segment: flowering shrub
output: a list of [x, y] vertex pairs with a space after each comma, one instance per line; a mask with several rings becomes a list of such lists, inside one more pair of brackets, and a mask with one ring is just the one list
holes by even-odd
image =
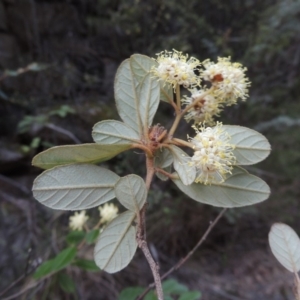
[[[95, 246], [94, 259], [99, 268], [111, 273], [117, 272], [129, 264], [138, 247], [142, 250], [152, 270], [158, 299], [163, 300], [163, 292], [159, 267], [153, 258], [147, 245], [145, 224], [147, 196], [155, 173], [161, 180], [171, 180], [184, 193], [196, 201], [224, 208], [256, 204], [268, 198], [270, 191], [268, 185], [261, 179], [250, 174], [240, 166], [258, 163], [267, 157], [270, 151], [270, 145], [264, 136], [253, 130], [239, 126], [223, 125], [213, 119], [218, 116], [225, 105], [234, 105], [239, 99], [244, 100], [248, 97], [249, 81], [245, 75], [246, 69], [237, 63], [232, 63], [229, 58], [219, 58], [217, 64], [207, 60], [202, 63], [197, 59], [174, 50], [173, 52], [163, 51], [155, 60], [141, 54], [135, 54], [121, 64], [115, 77], [115, 97], [117, 109], [123, 122], [112, 120], [101, 121], [93, 127], [92, 135], [95, 143], [71, 146], [54, 147], [39, 154], [33, 159], [33, 165], [46, 169], [35, 181], [33, 187], [34, 197], [43, 204], [53, 209], [70, 210], [84, 210], [101, 205], [116, 197], [126, 210], [117, 216], [117, 210], [106, 204], [100, 211], [100, 224], [110, 221], [100, 234]], [[121, 178], [114, 172], [96, 165], [130, 149], [138, 149], [144, 151], [147, 173], [144, 180], [139, 176], [131, 174]], [[152, 123], [161, 99], [174, 107], [175, 116], [172, 126], [168, 128]], [[176, 137], [176, 130], [184, 117], [188, 121], [193, 120], [196, 135], [183, 140]], [[81, 229], [83, 225], [79, 221], [87, 220], [84, 211], [70, 219], [73, 228]], [[182, 88], [188, 88], [191, 96], [181, 97]], [[182, 148], [191, 148], [195, 152], [191, 158]], [[202, 243], [200, 241], [193, 251]]]

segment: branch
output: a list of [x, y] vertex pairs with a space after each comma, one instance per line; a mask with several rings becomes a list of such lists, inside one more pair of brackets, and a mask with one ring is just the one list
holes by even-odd
[[[218, 215], [215, 220], [211, 223], [202, 237], [190, 252], [183, 258], [174, 266], [161, 276], [161, 280], [162, 280], [181, 267], [194, 253], [202, 244], [205, 240], [213, 228], [224, 214], [228, 208], [224, 208]], [[155, 286], [155, 283], [151, 283], [144, 291], [136, 300], [142, 300], [147, 293]]]
[[[161, 280], [159, 272], [159, 266], [157, 262], [153, 258], [147, 244], [146, 237], [146, 227], [145, 216], [146, 208], [147, 204], [145, 204], [139, 213], [138, 219], [137, 230], [137, 237], [136, 235], [138, 245], [144, 254], [147, 260], [152, 272], [154, 278], [154, 282], [156, 289], [158, 300], [164, 300], [162, 287]], [[146, 164], [147, 170], [147, 174], [145, 182], [146, 184], [147, 190], [149, 190], [155, 171], [153, 162], [153, 158], [147, 156]]]

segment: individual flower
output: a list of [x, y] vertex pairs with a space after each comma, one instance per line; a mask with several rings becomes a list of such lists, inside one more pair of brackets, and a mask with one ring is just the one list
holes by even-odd
[[236, 103], [239, 98], [245, 100], [248, 96], [248, 88], [250, 85], [249, 79], [245, 76], [245, 72], [247, 69], [238, 63], [233, 63], [230, 61], [230, 57], [226, 58], [219, 58], [217, 63], [211, 62], [210, 60], [206, 60], [201, 64], [204, 66], [204, 70], [201, 71], [201, 77], [206, 81], [210, 81], [212, 85], [215, 97], [216, 97], [222, 102], [226, 103], [226, 105], [231, 105]]
[[84, 210], [80, 212], [75, 212], [75, 214], [69, 218], [69, 225], [72, 230], [82, 230], [84, 225], [88, 219], [89, 218], [86, 214], [86, 211]]
[[103, 207], [100, 207], [98, 208], [100, 213], [101, 223], [107, 223], [114, 219], [117, 216], [118, 212], [118, 207], [113, 204], [106, 203]]
[[153, 67], [152, 72], [160, 79], [173, 85], [174, 89], [178, 85], [182, 85], [186, 88], [200, 84], [200, 78], [194, 72], [200, 65], [200, 61], [193, 57], [188, 58], [188, 55], [185, 55], [178, 51], [175, 50], [171, 51], [164, 51], [158, 54], [156, 61], [158, 62], [158, 67]]
[[187, 111], [186, 115], [184, 117], [187, 122], [194, 121], [194, 123], [199, 123], [204, 122], [209, 125], [214, 123], [213, 117], [218, 116], [221, 110], [221, 104], [217, 100], [212, 94], [206, 94], [206, 90], [199, 90], [195, 88], [191, 90], [191, 97], [184, 96], [186, 97], [180, 101], [185, 105], [188, 106], [196, 101], [198, 103]]
[[226, 174], [231, 173], [235, 159], [233, 152], [234, 146], [229, 143], [231, 136], [222, 129], [222, 123], [218, 122], [215, 127], [206, 127], [195, 128], [197, 135], [193, 138], [189, 138], [194, 147], [194, 153], [189, 164], [196, 167], [197, 175], [195, 182], [207, 184], [216, 183], [220, 183], [225, 180]]

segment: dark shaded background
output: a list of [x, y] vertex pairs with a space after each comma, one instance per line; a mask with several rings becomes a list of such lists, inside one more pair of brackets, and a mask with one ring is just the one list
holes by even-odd
[[[64, 237], [68, 231], [69, 212], [60, 212], [47, 209], [33, 199], [30, 191], [33, 180], [41, 171], [30, 166], [31, 158], [40, 151], [55, 145], [91, 142], [91, 127], [98, 121], [109, 118], [118, 119], [113, 97], [113, 77], [120, 62], [136, 52], [152, 56], [163, 50], [177, 49], [203, 60], [207, 58], [215, 59], [219, 56], [229, 56], [248, 67], [248, 75], [252, 83], [249, 100], [234, 107], [226, 109], [221, 118], [224, 123], [237, 124], [253, 128], [263, 133], [270, 141], [273, 151], [266, 161], [248, 169], [267, 181], [273, 192], [269, 200], [253, 207], [230, 210], [208, 238], [205, 244], [183, 268], [172, 276], [192, 288], [203, 291], [203, 300], [243, 299], [260, 300], [292, 299], [292, 277], [274, 260], [267, 243], [267, 234], [273, 222], [286, 222], [299, 232], [300, 156], [299, 116], [300, 110], [300, 1], [285, 0], [203, 1], [191, 0], [187, 2], [147, 0], [79, 0], [75, 1], [0, 0], [0, 79], [5, 70], [15, 70], [35, 62], [39, 62], [39, 71], [8, 77], [0, 81], [0, 254], [0, 292], [25, 273], [27, 263], [52, 257], [65, 246]], [[186, 198], [169, 182], [154, 181], [153, 187], [159, 191], [151, 194], [148, 214], [149, 241], [161, 264], [162, 271], [166, 270], [193, 247], [217, 213], [218, 209], [202, 205]], [[146, 285], [151, 282], [151, 275], [143, 256], [138, 252], [130, 266], [116, 275], [88, 273], [70, 267], [67, 272], [76, 282], [76, 296], [64, 293], [59, 287], [54, 276], [13, 299], [116, 299], [120, 290], [131, 285]], [[143, 157], [127, 151], [105, 164], [120, 175], [138, 172], [142, 177], [145, 171], [141, 166]], [[167, 106], [162, 104], [159, 113], [159, 122], [168, 128], [172, 113]], [[18, 292], [30, 283], [30, 274], [14, 285], [1, 299]], [[178, 135], [186, 136], [188, 126], [183, 121]], [[92, 248], [80, 254], [87, 258], [92, 258]], [[98, 212], [96, 208], [91, 214], [96, 221]]]

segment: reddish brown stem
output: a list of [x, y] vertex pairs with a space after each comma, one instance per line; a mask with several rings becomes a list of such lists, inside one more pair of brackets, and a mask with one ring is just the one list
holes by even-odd
[[[145, 221], [146, 203], [141, 210], [138, 218], [137, 231], [137, 242], [140, 249], [141, 249], [145, 256], [151, 269], [154, 279], [154, 283], [156, 288], [157, 296], [158, 300], [164, 300], [160, 275], [159, 272], [159, 266], [157, 262], [153, 258], [147, 244], [146, 239], [146, 223]], [[147, 170], [147, 174], [145, 182], [146, 184], [147, 190], [149, 190], [155, 171], [154, 166], [153, 158], [147, 156], [146, 164]]]

